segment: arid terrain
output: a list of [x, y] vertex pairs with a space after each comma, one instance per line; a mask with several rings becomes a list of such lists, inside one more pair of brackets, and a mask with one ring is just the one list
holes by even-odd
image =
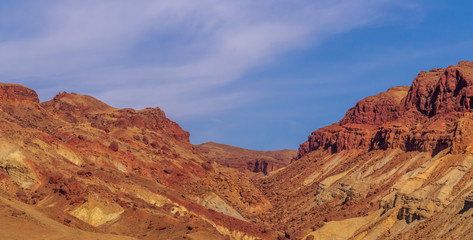
[[385, 92], [361, 100], [337, 123], [314, 131], [296, 152], [289, 150], [266, 152], [248, 150], [211, 142], [194, 147], [189, 141], [189, 134], [157, 108], [139, 110], [114, 108], [90, 96], [62, 92], [49, 101], [40, 102], [35, 91], [24, 86], [4, 83], [0, 85], [0, 234], [3, 239], [336, 239], [470, 239], [473, 229], [473, 62], [464, 61], [455, 66], [418, 73], [411, 86], [392, 87]]
[[250, 150], [228, 145], [210, 142], [208, 142], [197, 146], [205, 157], [218, 163], [223, 166], [238, 169], [243, 172], [260, 173], [267, 175], [272, 172], [288, 165], [297, 155], [297, 151], [293, 150], [265, 151], [260, 151]]

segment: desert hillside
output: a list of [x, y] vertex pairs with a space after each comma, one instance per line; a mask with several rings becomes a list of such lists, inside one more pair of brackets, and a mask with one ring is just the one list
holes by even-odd
[[436, 69], [420, 73], [409, 87], [395, 87], [377, 95], [365, 98], [348, 110], [346, 116], [339, 122], [314, 131], [300, 147], [297, 160], [274, 175], [260, 181], [262, 190], [274, 206], [284, 205], [284, 208], [275, 208], [263, 217], [266, 221], [274, 223], [277, 229], [287, 229], [289, 235], [296, 238], [317, 239], [468, 239], [473, 229], [471, 197], [473, 190], [473, 159], [472, 150], [473, 112], [473, 63], [465, 61], [445, 69]]
[[255, 238], [270, 238], [278, 233], [262, 227], [253, 217], [270, 208], [271, 204], [257, 187], [241, 173], [224, 168], [200, 155], [195, 147], [189, 143], [189, 134], [173, 121], [169, 120], [159, 108], [149, 108], [137, 111], [132, 109], [117, 109], [89, 96], [63, 92], [50, 101], [40, 103], [35, 92], [23, 86], [3, 83], [0, 87], [0, 182], [2, 210], [1, 214], [2, 226], [12, 226], [22, 223], [29, 231], [13, 233], [10, 227], [0, 227], [0, 235], [22, 240], [22, 234], [31, 234], [31, 238], [64, 239], [73, 235], [81, 239], [111, 239], [107, 234], [112, 234], [123, 238], [154, 239], [189, 238], [194, 239]]
[[[418, 73], [411, 86], [392, 87], [385, 92], [361, 100], [337, 123], [313, 131], [297, 152], [288, 150], [266, 152], [248, 150], [211, 142], [194, 147], [189, 141], [189, 134], [157, 107], [140, 110], [114, 108], [90, 96], [62, 92], [49, 101], [40, 102], [35, 91], [21, 85], [0, 84], [0, 236], [12, 239], [307, 239], [469, 239], [473, 231], [473, 79], [473, 62], [464, 61], [455, 66]], [[259, 173], [258, 178], [249, 172]]]

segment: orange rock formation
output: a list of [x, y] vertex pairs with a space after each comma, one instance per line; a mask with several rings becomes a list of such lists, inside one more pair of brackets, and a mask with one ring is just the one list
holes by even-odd
[[[91, 97], [72, 93], [60, 93], [53, 100], [41, 103], [33, 90], [14, 84], [0, 84], [0, 221], [0, 235], [13, 239], [189, 239], [466, 239], [473, 233], [473, 157], [472, 153], [473, 139], [473, 62], [461, 62], [456, 66], [419, 73], [410, 87], [397, 87], [359, 101], [340, 122], [314, 131], [300, 147], [296, 159], [287, 165], [294, 152], [258, 152], [212, 143], [195, 146], [189, 143], [189, 134], [172, 121], [158, 108], [139, 110], [113, 108]], [[218, 164], [267, 174], [256, 177]], [[14, 226], [21, 226], [18, 232]]]

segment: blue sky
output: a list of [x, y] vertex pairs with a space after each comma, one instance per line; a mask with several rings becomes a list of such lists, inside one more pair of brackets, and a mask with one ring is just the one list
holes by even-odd
[[131, 107], [137, 109], [160, 106], [169, 117], [191, 133], [191, 142], [195, 144], [212, 141], [258, 150], [297, 149], [312, 131], [341, 119], [347, 110], [364, 97], [376, 94], [392, 86], [410, 85], [419, 71], [456, 64], [461, 60], [473, 60], [473, 5], [470, 1], [340, 0], [331, 1], [277, 0], [266, 1], [186, 0], [163, 1], [97, 0], [70, 1], [66, 0], [46, 1], [0, 1], [0, 81], [23, 84], [37, 91], [42, 101], [48, 100], [61, 91], [75, 92], [93, 96], [115, 107]]

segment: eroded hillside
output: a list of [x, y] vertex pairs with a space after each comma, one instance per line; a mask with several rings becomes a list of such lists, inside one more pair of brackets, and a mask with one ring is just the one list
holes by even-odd
[[[0, 89], [0, 180], [2, 204], [15, 211], [26, 212], [18, 201], [26, 204], [42, 215], [40, 219], [49, 219], [71, 228], [96, 233], [109, 233], [142, 239], [166, 239], [184, 237], [199, 239], [222, 239], [228, 237], [241, 239], [270, 238], [276, 233], [248, 220], [270, 208], [271, 204], [257, 188], [242, 174], [230, 170], [202, 157], [188, 139], [189, 134], [165, 116], [164, 112], [157, 108], [139, 110], [113, 108], [91, 97], [72, 93], [60, 93], [51, 101], [40, 103], [35, 91], [19, 85], [1, 84]], [[7, 222], [21, 218], [24, 214], [14, 219], [7, 210], [1, 217]], [[110, 239], [106, 235], [101, 239]]]
[[471, 194], [473, 190], [473, 156], [471, 150], [473, 143], [473, 115], [470, 111], [473, 95], [473, 62], [460, 62], [458, 66], [451, 66], [445, 69], [435, 69], [428, 72], [421, 72], [410, 87], [396, 87], [380, 94], [363, 99], [350, 109], [341, 121], [313, 132], [299, 150], [299, 159], [281, 171], [261, 181], [262, 189], [274, 206], [284, 204], [285, 208], [275, 208], [265, 216], [266, 222], [275, 224], [275, 228], [282, 229], [295, 238], [322, 239], [467, 239], [473, 229]]
[[[189, 134], [167, 118], [158, 107], [139, 110], [113, 108], [91, 97], [72, 93], [60, 93], [51, 101], [40, 103], [34, 90], [15, 84], [0, 84], [0, 221], [0, 235], [20, 239], [26, 235], [33, 235], [32, 239], [128, 239], [417, 239], [468, 239], [473, 232], [473, 111], [473, 62], [461, 62], [456, 66], [419, 73], [411, 86], [397, 87], [359, 101], [340, 122], [314, 131], [300, 147], [296, 157], [288, 166], [273, 164], [275, 171], [266, 170], [268, 174], [253, 178], [237, 170], [221, 166], [216, 162], [229, 163], [233, 159], [263, 157], [254, 152], [225, 145], [213, 144], [198, 148], [189, 143]], [[279, 160], [288, 161], [285, 154], [281, 159], [279, 155], [264, 155]], [[21, 224], [23, 231], [11, 231], [16, 224]], [[250, 169], [246, 161], [240, 168]]]

